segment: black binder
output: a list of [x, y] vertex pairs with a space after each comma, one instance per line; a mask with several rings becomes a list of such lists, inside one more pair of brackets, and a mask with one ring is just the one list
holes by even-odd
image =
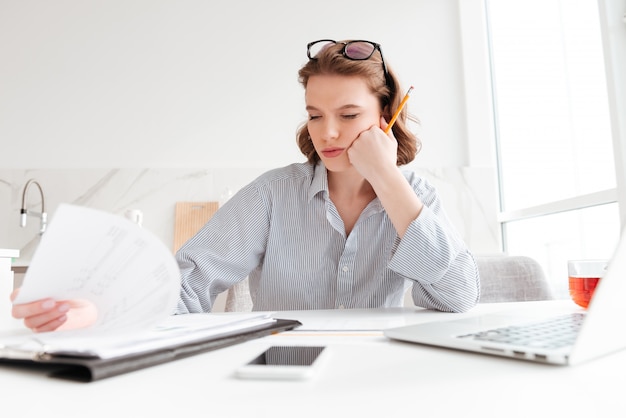
[[4, 367], [9, 366], [40, 370], [51, 377], [66, 379], [82, 382], [91, 382], [123, 374], [218, 349], [276, 333], [293, 329], [301, 325], [300, 321], [283, 319], [277, 319], [272, 322], [252, 329], [236, 331], [230, 334], [224, 334], [217, 336], [210, 336], [205, 339], [179, 345], [112, 358], [105, 359], [45, 353], [34, 353], [31, 359], [0, 358], [0, 365]]

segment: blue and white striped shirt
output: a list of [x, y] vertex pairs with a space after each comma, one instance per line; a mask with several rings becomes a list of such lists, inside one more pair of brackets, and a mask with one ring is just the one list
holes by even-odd
[[326, 170], [323, 164], [298, 163], [264, 173], [233, 196], [196, 235], [183, 245], [176, 255], [182, 273], [182, 287], [177, 313], [210, 312], [216, 296], [248, 276], [254, 310], [268, 311], [279, 310], [395, 307], [403, 305], [404, 293], [412, 284], [412, 296], [415, 304], [425, 308], [454, 312], [466, 311], [477, 303], [479, 296], [479, 281], [477, 268], [473, 257], [446, 217], [434, 188], [425, 180], [410, 172], [404, 172], [405, 176], [425, 206], [400, 240], [378, 197], [371, 201], [361, 214], [350, 234], [346, 236], [343, 222], [329, 196]]

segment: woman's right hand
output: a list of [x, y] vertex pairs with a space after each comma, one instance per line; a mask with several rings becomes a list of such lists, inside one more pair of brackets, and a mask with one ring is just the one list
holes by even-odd
[[[69, 300], [57, 301], [51, 298], [47, 298], [36, 301], [22, 304], [14, 304], [12, 310], [12, 316], [17, 319], [23, 319], [24, 325], [28, 328], [35, 332], [44, 332], [58, 330], [73, 329], [86, 327], [94, 323], [97, 317], [97, 311], [95, 305], [89, 301], [83, 300]], [[14, 301], [20, 289], [15, 289], [11, 295], [11, 300]]]

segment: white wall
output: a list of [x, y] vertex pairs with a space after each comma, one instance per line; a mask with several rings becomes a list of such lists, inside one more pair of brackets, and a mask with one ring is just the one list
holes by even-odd
[[[304, 160], [295, 144], [295, 131], [306, 118], [302, 88], [297, 81], [297, 71], [306, 61], [306, 43], [318, 39], [366, 39], [381, 43], [386, 61], [397, 71], [405, 87], [416, 87], [407, 108], [422, 121], [418, 129], [424, 148], [411, 167], [437, 185], [449, 215], [472, 250], [478, 253], [498, 252], [495, 183], [489, 161], [485, 167], [485, 117], [477, 118], [474, 111], [470, 125], [466, 118], [466, 88], [475, 86], [476, 78], [467, 66], [473, 64], [462, 55], [461, 42], [479, 45], [481, 35], [469, 25], [460, 26], [459, 11], [465, 20], [479, 9], [480, 0], [458, 0], [315, 0], [241, 0], [233, 2], [197, 0], [0, 0], [0, 248], [18, 248], [22, 254], [16, 265], [28, 265], [38, 242], [38, 220], [31, 219], [27, 228], [18, 228], [22, 189], [27, 180], [34, 177], [43, 185], [51, 222], [57, 205], [63, 202], [83, 205], [122, 214], [126, 209], [142, 209], [145, 214], [144, 225], [170, 245], [173, 232], [173, 210], [176, 200], [218, 200], [225, 187], [234, 191], [266, 169]], [[28, 196], [28, 207], [36, 211], [39, 201], [34, 189]], [[468, 158], [468, 136], [482, 141]]]
[[[51, 221], [59, 202], [81, 204], [119, 213], [129, 208], [144, 210], [147, 224], [169, 244], [174, 203], [181, 200], [217, 200], [226, 186], [234, 191], [266, 169], [304, 160], [295, 143], [295, 131], [306, 119], [302, 89], [297, 80], [297, 71], [306, 61], [306, 42], [323, 38], [363, 38], [381, 43], [386, 61], [395, 69], [406, 87], [416, 87], [407, 108], [422, 121], [417, 129], [424, 147], [411, 167], [438, 186], [450, 215], [472, 249], [477, 252], [497, 252], [495, 179], [484, 162], [468, 157], [468, 135], [485, 137], [466, 120], [466, 87], [476, 84], [461, 50], [461, 36], [465, 44], [481, 44], [479, 30], [460, 22], [460, 17], [477, 10], [481, 0], [448, 0], [353, 0], [308, 2], [293, 0], [218, 2], [203, 0], [0, 0], [0, 247], [22, 249], [22, 263], [27, 263], [37, 241], [35, 219], [24, 229], [17, 227], [23, 186], [33, 176], [43, 185]], [[36, 210], [38, 199], [34, 190], [28, 195], [29, 208]]]
[[407, 107], [423, 121], [419, 131], [425, 145], [415, 165], [425, 167], [466, 167], [467, 159], [458, 0], [374, 0], [311, 1], [281, 0], [221, 2], [201, 0], [0, 0], [0, 169], [51, 168], [174, 167], [274, 167], [303, 159], [294, 142], [296, 128], [305, 118], [302, 87], [297, 83], [297, 70], [306, 60], [305, 43], [319, 38], [361, 38], [381, 42], [386, 60], [397, 70], [406, 87], [413, 84], [416, 89]]

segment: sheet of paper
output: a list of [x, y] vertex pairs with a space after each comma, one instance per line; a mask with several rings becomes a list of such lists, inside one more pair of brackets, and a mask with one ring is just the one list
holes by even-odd
[[158, 237], [121, 216], [89, 208], [66, 204], [61, 204], [57, 210], [35, 253], [20, 290], [16, 303], [23, 303], [49, 297], [59, 300], [85, 299], [95, 303], [99, 316], [93, 327], [100, 331], [108, 330], [149, 329], [172, 314], [177, 302], [180, 286], [180, 271], [172, 253]]
[[23, 332], [0, 338], [0, 357], [18, 359], [30, 359], [35, 356], [52, 354], [65, 356], [111, 358], [163, 348], [174, 349], [180, 345], [239, 333], [259, 328], [276, 321], [270, 312], [231, 314], [193, 314], [172, 316], [180, 290], [180, 271], [171, 250], [150, 232], [120, 216], [88, 208], [64, 204], [59, 207], [34, 256], [16, 301], [22, 303], [49, 297], [59, 300], [82, 299], [91, 301], [98, 309], [98, 318], [92, 327], [82, 329], [41, 333]]

